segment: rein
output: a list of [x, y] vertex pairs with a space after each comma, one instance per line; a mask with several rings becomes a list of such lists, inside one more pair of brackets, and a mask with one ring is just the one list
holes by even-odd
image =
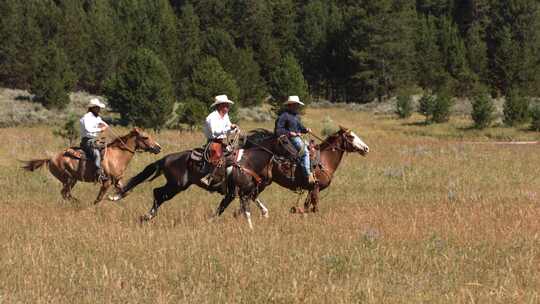
[[136, 151], [131, 149], [127, 145], [120, 136], [119, 136], [115, 133], [111, 127], [108, 127], [109, 131], [112, 133], [115, 138], [115, 140], [118, 139], [122, 145], [124, 149], [134, 154], [136, 153]]
[[332, 143], [329, 143], [327, 140], [329, 139], [323, 139], [315, 134], [316, 133], [310, 132], [309, 133], [309, 134], [320, 141], [321, 141], [321, 144], [325, 143], [329, 145], [332, 149], [338, 150], [344, 152], [348, 152], [340, 147], [339, 147]]

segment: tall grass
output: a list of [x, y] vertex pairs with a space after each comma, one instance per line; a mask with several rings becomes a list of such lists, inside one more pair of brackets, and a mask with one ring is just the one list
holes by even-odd
[[[540, 282], [539, 265], [539, 168], [532, 165], [540, 162], [537, 146], [509, 146], [460, 143], [459, 138], [475, 141], [487, 141], [486, 134], [504, 132], [513, 139], [537, 139], [537, 134], [508, 128], [468, 132], [459, 128], [471, 122], [453, 118], [448, 124], [423, 127], [417, 114], [405, 121], [344, 110], [315, 109], [306, 111], [304, 123], [319, 133], [325, 116], [332, 116], [336, 123], [352, 129], [370, 146], [370, 154], [365, 158], [351, 153], [345, 157], [329, 190], [322, 193], [320, 213], [301, 217], [287, 213], [298, 197], [274, 184], [261, 195], [272, 213], [270, 219], [254, 216], [255, 231], [250, 232], [242, 218], [236, 219], [231, 216], [235, 203], [218, 222], [208, 223], [207, 219], [221, 198], [193, 187], [163, 205], [157, 218], [145, 225], [138, 224], [137, 218], [151, 207], [151, 189], [163, 184], [162, 178], [142, 185], [120, 203], [104, 202], [96, 207], [91, 204], [98, 190], [93, 184], [78, 184], [73, 193], [83, 201], [75, 205], [60, 200], [60, 184], [45, 170], [30, 174], [20, 170], [17, 160], [41, 157], [61, 149], [64, 143], [46, 127], [0, 129], [0, 135], [4, 143], [0, 149], [0, 240], [0, 302], [9, 303], [397, 303], [421, 302], [438, 303], [538, 303]], [[203, 143], [202, 134], [166, 131], [155, 135], [167, 154]], [[137, 154], [129, 169], [129, 177], [158, 157], [148, 154]], [[245, 130], [261, 124], [241, 123]], [[272, 129], [272, 122], [263, 125]]]

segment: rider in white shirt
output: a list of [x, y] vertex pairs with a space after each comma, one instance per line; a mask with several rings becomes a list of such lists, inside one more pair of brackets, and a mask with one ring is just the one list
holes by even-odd
[[105, 175], [101, 166], [101, 158], [100, 151], [97, 145], [96, 141], [100, 134], [109, 127], [102, 119], [99, 115], [100, 110], [106, 106], [96, 98], [90, 100], [88, 107], [88, 111], [80, 120], [80, 125], [81, 147], [85, 152], [87, 156], [94, 160], [97, 169], [98, 179], [104, 181], [108, 179], [106, 175]]
[[215, 97], [214, 102], [211, 106], [216, 108], [213, 112], [208, 115], [205, 121], [204, 128], [204, 133], [207, 138], [210, 151], [210, 162], [214, 168], [213, 172], [212, 172], [201, 179], [201, 182], [209, 186], [215, 177], [215, 169], [219, 166], [223, 156], [223, 141], [229, 132], [237, 127], [236, 125], [231, 123], [228, 113], [230, 106], [235, 103], [228, 99], [227, 95], [219, 95]]

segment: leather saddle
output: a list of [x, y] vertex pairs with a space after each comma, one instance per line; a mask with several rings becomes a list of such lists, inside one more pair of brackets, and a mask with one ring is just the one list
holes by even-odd
[[[204, 147], [199, 147], [191, 150], [190, 157], [190, 159], [196, 163], [202, 164], [206, 163], [206, 159], [209, 159], [209, 150]], [[227, 165], [227, 166], [231, 164], [232, 164], [232, 159], [235, 153], [228, 151], [228, 149], [223, 149], [223, 158], [224, 158]]]
[[[275, 160], [279, 170], [286, 176], [293, 181], [295, 178], [295, 173], [297, 169], [300, 169], [300, 157], [295, 161], [282, 157], [276, 157]], [[320, 151], [319, 146], [315, 144], [315, 143], [312, 139], [309, 143], [308, 147], [310, 154], [310, 163], [311, 171], [314, 172], [318, 168], [322, 168], [322, 164], [320, 158]]]
[[[76, 146], [74, 147], [70, 147], [64, 150], [64, 151], [63, 155], [66, 156], [77, 159], [82, 160], [87, 160], [91, 158], [87, 157], [86, 152], [80, 147]], [[100, 148], [100, 153], [103, 160], [104, 153], [106, 151], [102, 148]]]

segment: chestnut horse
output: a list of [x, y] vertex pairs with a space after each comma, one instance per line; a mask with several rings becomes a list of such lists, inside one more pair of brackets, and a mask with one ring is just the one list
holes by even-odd
[[[106, 181], [101, 183], [101, 187], [94, 204], [99, 203], [112, 184], [117, 190], [121, 189], [120, 181], [124, 174], [129, 163], [137, 151], [151, 152], [157, 155], [161, 150], [160, 145], [138, 128], [134, 128], [126, 136], [118, 137], [106, 146], [102, 163], [104, 173], [110, 178]], [[28, 171], [33, 171], [45, 165], [48, 165], [49, 170], [63, 185], [61, 192], [62, 197], [67, 200], [79, 201], [70, 194], [77, 181], [88, 182], [97, 182], [96, 173], [96, 168], [93, 161], [88, 161], [82, 157], [78, 148], [71, 148], [58, 153], [54, 157], [47, 159], [37, 159], [24, 162], [25, 166], [22, 168]]]
[[[324, 139], [321, 143], [314, 148], [320, 152], [320, 165], [313, 171], [317, 181], [314, 185], [309, 185], [301, 167], [296, 165], [295, 178], [291, 179], [287, 173], [281, 171], [279, 166], [273, 166], [271, 174], [272, 181], [275, 182], [281, 186], [294, 191], [303, 190], [309, 191], [304, 204], [304, 208], [292, 207], [291, 211], [294, 213], [303, 213], [307, 211], [318, 212], [319, 192], [327, 188], [331, 183], [332, 179], [340, 164], [345, 152], [357, 152], [364, 156], [369, 152], [369, 147], [352, 131], [346, 128], [340, 126], [340, 130]], [[230, 203], [230, 200], [223, 200], [218, 208], [218, 215], [222, 213]], [[266, 209], [260, 199], [257, 199], [261, 207]]]

